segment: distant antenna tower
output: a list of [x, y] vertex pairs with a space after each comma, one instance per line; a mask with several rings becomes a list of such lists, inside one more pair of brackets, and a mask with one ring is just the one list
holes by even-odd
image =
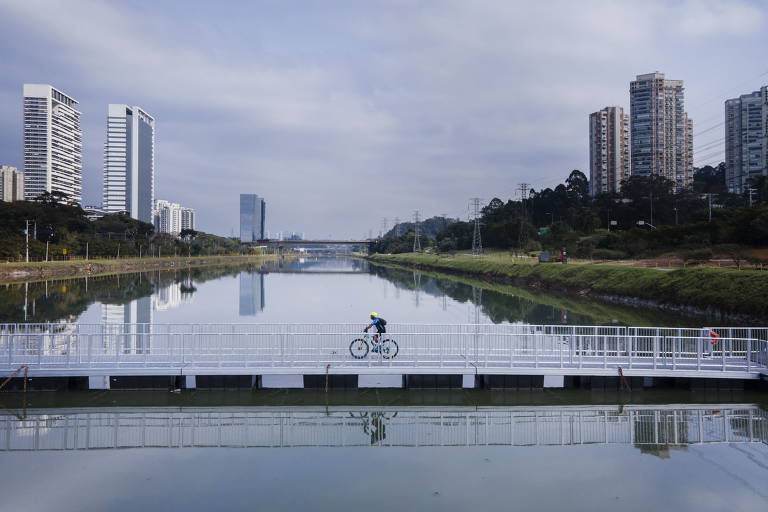
[[470, 199], [470, 204], [472, 215], [474, 222], [474, 229], [472, 245], [472, 253], [473, 257], [482, 257], [482, 247], [480, 225], [480, 210], [481, 198], [476, 198]]
[[380, 238], [384, 237], [387, 233], [388, 229], [388, 220], [385, 216], [382, 220], [381, 227], [380, 235], [379, 236]]
[[399, 217], [395, 217], [394, 222], [394, 233], [395, 237], [399, 237], [401, 233], [400, 232], [400, 221]]
[[521, 252], [527, 244], [527, 211], [525, 202], [529, 185], [528, 183], [521, 183], [518, 185], [521, 196], [521, 210], [520, 225], [518, 237], [518, 245]]
[[415, 232], [414, 239], [413, 252], [421, 252], [420, 233], [420, 212], [417, 210], [415, 210], [413, 215], [414, 223], [414, 228]]

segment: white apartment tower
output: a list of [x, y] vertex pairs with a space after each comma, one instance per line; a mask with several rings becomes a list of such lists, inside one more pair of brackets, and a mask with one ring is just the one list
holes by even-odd
[[630, 174], [629, 143], [629, 116], [625, 115], [622, 107], [612, 106], [590, 114], [589, 121], [590, 167], [590, 194], [594, 196], [603, 193], [614, 193], [620, 190], [622, 180], [627, 179]]
[[66, 194], [69, 200], [80, 203], [82, 199], [82, 134], [80, 124], [80, 112], [75, 109], [78, 101], [49, 85], [41, 84], [23, 84], [24, 101], [23, 105], [24, 139], [24, 191], [26, 200], [33, 200], [45, 192], [60, 192]]
[[182, 205], [164, 200], [158, 200], [153, 215], [153, 221], [156, 232], [170, 233], [178, 236], [183, 229], [195, 229], [195, 210], [190, 208], [183, 207]]
[[107, 131], [107, 138], [104, 148], [104, 174], [103, 207], [106, 214], [124, 213], [135, 219], [149, 223], [153, 222], [154, 188], [154, 139], [155, 119], [139, 107], [122, 104], [110, 104], [108, 108]]
[[5, 202], [20, 201], [24, 201], [24, 191], [23, 174], [15, 167], [4, 165], [0, 166], [0, 200]]
[[667, 80], [663, 73], [656, 72], [637, 76], [630, 84], [631, 175], [661, 175], [675, 183], [675, 189], [678, 190], [690, 184], [693, 178], [693, 124], [684, 108], [684, 88], [682, 80]]
[[745, 192], [749, 186], [747, 180], [761, 175], [768, 175], [768, 86], [763, 86], [760, 90], [725, 101], [725, 149], [726, 183], [730, 192], [740, 194]]

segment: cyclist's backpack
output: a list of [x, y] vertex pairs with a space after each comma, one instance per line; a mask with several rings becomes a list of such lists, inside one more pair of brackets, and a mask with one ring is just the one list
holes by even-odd
[[380, 317], [378, 317], [378, 324], [377, 326], [380, 332], [382, 333], [386, 332], [386, 324], [387, 324], [386, 320]]

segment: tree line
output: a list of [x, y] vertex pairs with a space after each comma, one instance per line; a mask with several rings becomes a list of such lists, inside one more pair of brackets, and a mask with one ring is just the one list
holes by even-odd
[[[619, 192], [590, 196], [588, 179], [580, 170], [573, 170], [564, 182], [555, 187], [529, 191], [525, 198], [503, 200], [494, 197], [482, 210], [480, 220], [482, 246], [526, 253], [548, 250], [557, 252], [564, 246], [572, 256], [611, 259], [654, 256], [672, 251], [689, 251], [705, 258], [707, 250], [738, 255], [746, 248], [764, 245], [768, 239], [768, 180], [763, 176], [751, 180], [752, 197], [728, 193], [725, 183], [725, 167], [722, 163], [715, 167], [708, 166], [695, 170], [692, 185], [676, 191], [674, 182], [658, 175], [646, 176], [635, 175], [623, 181]], [[422, 245], [436, 251], [471, 250], [475, 222], [453, 220], [432, 237], [425, 237]], [[376, 252], [410, 252], [413, 247], [413, 229], [396, 237], [390, 232], [373, 247]]]

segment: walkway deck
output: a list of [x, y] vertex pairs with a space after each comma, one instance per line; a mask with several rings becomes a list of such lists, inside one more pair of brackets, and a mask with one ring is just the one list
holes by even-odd
[[[290, 375], [335, 374], [371, 375], [442, 374], [477, 375], [616, 376], [621, 366], [625, 376], [757, 379], [768, 372], [768, 328], [723, 329], [715, 328], [694, 329], [480, 324], [448, 325], [388, 325], [389, 335], [401, 347], [397, 357], [389, 360], [371, 352], [366, 359], [353, 359], [348, 348], [351, 340], [360, 337], [360, 325], [338, 324], [0, 324], [0, 377], [9, 375], [22, 365], [28, 366], [30, 376], [253, 375]], [[719, 333], [719, 338], [710, 337], [711, 329]]]

